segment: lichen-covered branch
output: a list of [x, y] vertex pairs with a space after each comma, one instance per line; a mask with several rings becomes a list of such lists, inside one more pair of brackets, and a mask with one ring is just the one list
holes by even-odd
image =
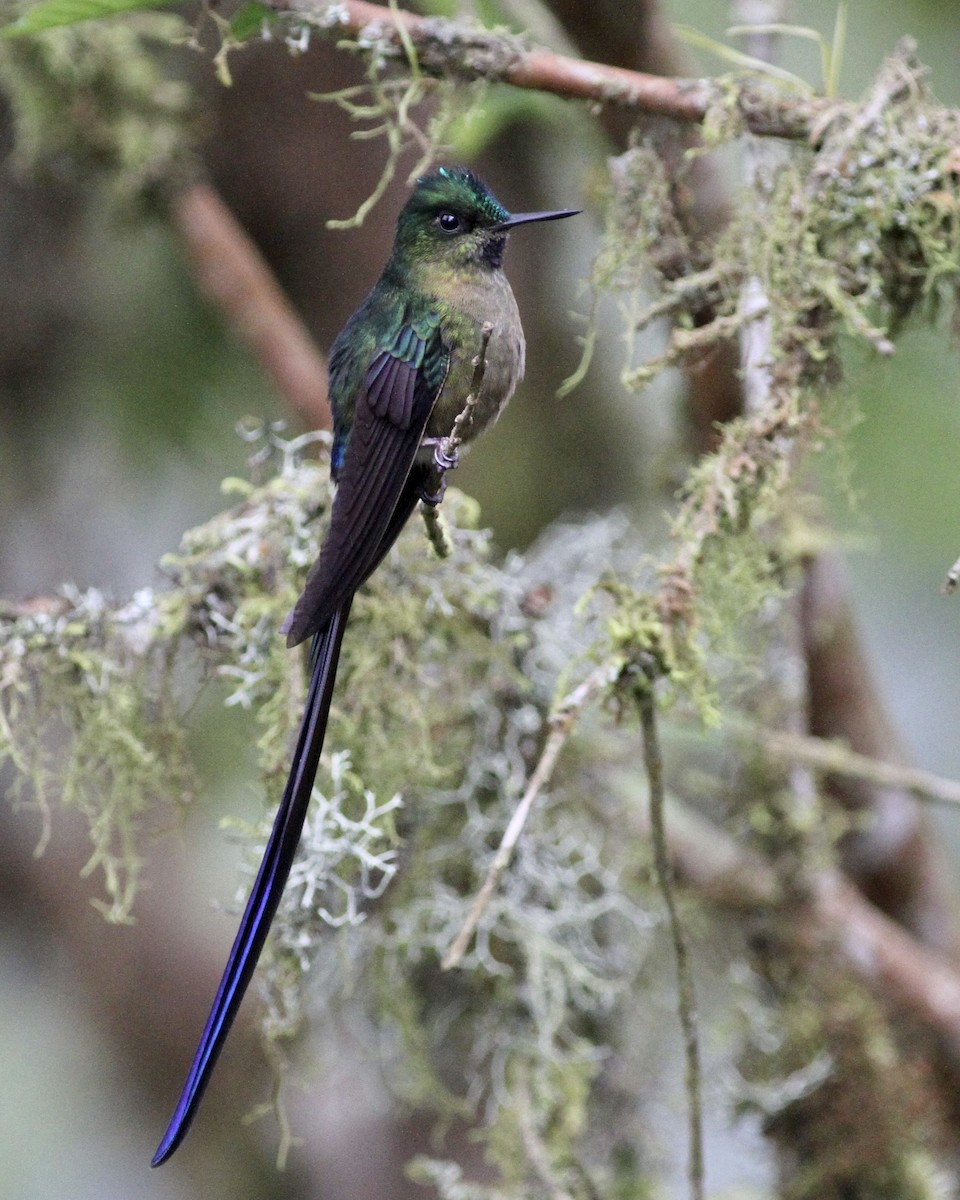
[[[469, 513], [452, 494], [454, 556], [445, 562], [434, 558], [414, 526], [361, 597], [342, 666], [343, 703], [335, 711], [315, 805], [266, 965], [268, 1037], [288, 1036], [301, 1021], [304, 967], [311, 963], [310, 1004], [348, 1005], [355, 1032], [368, 1022], [386, 1077], [406, 1101], [442, 1115], [474, 1115], [503, 1174], [502, 1196], [567, 1194], [579, 1200], [606, 1195], [605, 1107], [617, 1094], [605, 1077], [605, 1045], [634, 1003], [648, 1009], [649, 978], [642, 982], [656, 901], [646, 890], [647, 841], [618, 792], [612, 729], [592, 703], [625, 668], [621, 658], [584, 675], [592, 682], [563, 727], [564, 744], [582, 754], [599, 731], [614, 773], [588, 765], [589, 788], [554, 755], [550, 793], [540, 791], [537, 812], [481, 915], [465, 967], [438, 988], [440, 961], [496, 856], [494, 847], [530, 774], [560, 676], [617, 615], [612, 592], [571, 624], [571, 603], [609, 563], [622, 570], [637, 554], [623, 529], [601, 523], [555, 534], [525, 561], [498, 568], [489, 558], [486, 538], [461, 524]], [[256, 489], [243, 484], [240, 504], [184, 538], [184, 546], [165, 566], [171, 588], [88, 619], [92, 599], [70, 595], [53, 605], [18, 606], [0, 621], [0, 676], [16, 689], [20, 642], [63, 660], [68, 669], [36, 676], [38, 711], [55, 711], [68, 732], [105, 664], [113, 662], [111, 720], [139, 720], [124, 699], [133, 690], [156, 720], [163, 646], [175, 645], [227, 685], [231, 702], [255, 708], [262, 730], [257, 754], [267, 794], [279, 793], [303, 684], [299, 665], [274, 634], [313, 555], [329, 492], [322, 466], [299, 463], [284, 443], [277, 443], [280, 474]], [[823, 929], [885, 994], [905, 999], [927, 1026], [940, 1030], [951, 1022], [949, 970], [882, 919], [838, 899], [834, 882], [814, 904]], [[670, 855], [682, 881], [730, 912], [761, 908], [777, 898], [777, 878], [762, 858], [729, 846], [722, 880], [710, 865], [727, 841], [714, 826], [697, 828], [671, 809], [667, 825]], [[37, 726], [20, 727], [5, 689], [0, 696], [19, 760], [28, 764]], [[82, 740], [70, 748], [68, 768], [101, 785], [112, 762], [92, 763]], [[135, 838], [141, 818], [137, 803], [151, 777], [127, 774]], [[561, 589], [546, 606], [532, 599], [546, 577]], [[477, 1115], [475, 1081], [480, 1077], [494, 1088]], [[427, 1176], [446, 1179], [450, 1164], [420, 1164]], [[169, 755], [164, 755], [164, 785], [150, 803], [172, 791]], [[621, 731], [625, 755], [634, 756], [634, 730]], [[453, 1032], [441, 1014], [453, 1005], [460, 1016]], [[251, 861], [264, 833], [249, 829]]]
[[544, 788], [548, 786], [560, 755], [574, 727], [575, 721], [583, 707], [614, 682], [619, 668], [614, 664], [603, 664], [596, 669], [557, 705], [549, 717], [550, 731], [540, 756], [501, 840], [486, 876], [463, 925], [441, 963], [442, 969], [447, 970], [459, 965], [483, 915], [491, 900], [522, 834], [533, 807]]
[[[650, 888], [649, 826], [630, 819], [643, 795], [633, 729], [607, 715], [631, 716], [638, 670], [663, 694], [662, 728], [669, 733], [671, 704], [714, 725], [721, 708], [737, 709], [771, 610], [782, 620], [797, 569], [817, 540], [792, 487], [797, 470], [833, 432], [820, 401], [836, 377], [841, 334], [889, 354], [899, 320], [925, 306], [953, 302], [960, 269], [959, 118], [935, 103], [907, 46], [884, 67], [861, 105], [827, 103], [762, 82], [665, 80], [534, 49], [518, 36], [349, 0], [335, 4], [284, 4], [283, 27], [341, 36], [371, 62], [373, 130], [387, 131], [388, 150], [434, 148], [408, 113], [427, 76], [443, 89], [480, 78], [702, 125], [706, 139], [775, 134], [794, 141], [787, 159], [752, 182], [765, 216], [745, 202], [722, 235], [695, 240], [674, 208], [682, 187], [640, 135], [611, 166], [606, 232], [592, 276], [594, 291], [617, 297], [630, 344], [622, 381], [632, 391], [667, 367], [686, 367], [762, 326], [763, 344], [748, 365], [764, 387], [688, 475], [665, 548], [641, 547], [610, 519], [552, 532], [530, 555], [497, 564], [465, 501], [452, 495], [451, 556], [437, 561], [412, 527], [356, 602], [314, 805], [264, 971], [267, 1039], [288, 1037], [302, 1021], [310, 966], [310, 1004], [348, 1011], [353, 1031], [367, 1031], [390, 1089], [421, 1111], [476, 1123], [501, 1179], [496, 1189], [466, 1182], [450, 1163], [419, 1164], [445, 1196], [596, 1199], [645, 1189], [644, 1168], [622, 1162], [611, 1113], [633, 1130], [641, 1089], [618, 1072], [651, 1008], [648, 958], [661, 908]], [[281, 788], [304, 691], [301, 665], [275, 634], [314, 555], [331, 494], [324, 469], [298, 462], [301, 447], [265, 437], [278, 474], [263, 485], [234, 484], [242, 499], [232, 510], [190, 534], [165, 565], [169, 586], [115, 607], [94, 593], [67, 592], [50, 604], [10, 605], [0, 614], [0, 754], [15, 770], [20, 800], [41, 806], [48, 829], [60, 798], [85, 814], [111, 917], [130, 916], [150, 812], [191, 792], [182, 718], [197, 686], [212, 680], [257, 718], [256, 768], [267, 806]], [[839, 1115], [855, 1113], [859, 1067], [892, 1161], [928, 1167], [916, 1121], [891, 1127], [900, 1064], [887, 1001], [957, 1050], [960, 988], [953, 969], [851, 891], [834, 869], [842, 819], [822, 806], [806, 771], [804, 805], [790, 803], [796, 761], [891, 780], [867, 762], [776, 733], [749, 759], [740, 732], [701, 752], [714, 823], [670, 817], [667, 846], [681, 883], [706, 901], [696, 924], [719, 912], [764, 933], [769, 974], [755, 990], [784, 997], [777, 1061], [741, 1080], [740, 1099], [781, 1134], [789, 1120], [818, 1149], [817, 1101]], [[247, 258], [242, 239], [206, 188], [192, 185], [166, 117], [183, 124], [179, 92], [157, 107], [131, 162], [107, 141], [102, 161], [139, 195], [162, 194], [191, 252], [201, 284], [239, 324], [293, 404], [318, 421], [321, 364], [270, 280]], [[26, 92], [45, 71], [57, 90], [64, 68], [51, 50], [12, 51]], [[74, 130], [85, 169], [96, 171], [98, 118]], [[668, 320], [662, 353], [641, 360], [636, 335]], [[367, 90], [332, 97], [359, 117]], [[264, 833], [258, 821], [242, 831], [254, 860]], [[453, 942], [464, 970], [440, 973]], [[133, 92], [141, 104], [154, 76], [146, 70]], [[116, 66], [129, 44], [121, 38], [105, 56]], [[59, 145], [57, 123], [36, 133]]]
[[735, 85], [700, 79], [672, 79], [569, 57], [529, 45], [523, 37], [500, 30], [489, 30], [470, 22], [428, 17], [406, 10], [393, 10], [361, 0], [282, 0], [274, 6], [297, 15], [334, 35], [348, 35], [362, 52], [384, 59], [406, 58], [405, 39], [414, 48], [420, 68], [427, 73], [464, 80], [481, 79], [602, 104], [610, 104], [699, 124], [725, 111], [745, 129], [760, 135], [807, 139], [833, 105], [810, 96], [783, 96], [754, 81]]
[[[680, 646], [707, 620], [709, 637], [721, 635], [731, 583], [740, 598], [751, 575], [758, 594], [773, 584], [779, 567], [761, 533], [784, 509], [794, 471], [825, 437], [819, 397], [838, 373], [838, 344], [844, 333], [887, 353], [892, 329], [921, 305], [954, 304], [960, 268], [960, 184], [954, 147], [960, 130], [960, 116], [937, 105], [924, 89], [923, 70], [906, 44], [885, 64], [860, 107], [838, 110], [817, 130], [818, 148], [801, 150], [764, 178], [766, 218], [759, 222], [751, 207], [709, 249], [687, 245], [663, 258], [664, 232], [675, 245], [682, 235], [671, 211], [671, 189], [651, 148], [640, 142], [612, 164], [607, 234], [596, 261], [592, 286], [618, 296], [629, 333], [638, 332], [666, 312], [673, 320], [666, 351], [652, 363], [635, 364], [632, 348], [622, 374], [626, 385], [639, 388], [663, 367], [690, 364], [762, 316], [768, 332], [766, 401], [724, 427], [718, 448], [692, 466], [673, 525], [674, 555], [662, 561], [655, 605]], [[761, 314], [740, 305], [740, 289], [747, 278], [756, 280], [765, 299]], [[692, 312], [708, 294], [716, 316], [691, 337]], [[651, 269], [665, 299], [648, 302]], [[677, 256], [695, 272], [685, 278], [674, 273]]]

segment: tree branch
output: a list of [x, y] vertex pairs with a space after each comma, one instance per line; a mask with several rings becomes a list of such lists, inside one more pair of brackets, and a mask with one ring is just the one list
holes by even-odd
[[407, 37], [416, 51], [419, 67], [428, 74], [495, 81], [575, 99], [623, 107], [684, 122], [702, 123], [710, 112], [720, 108], [733, 109], [750, 132], [760, 135], [799, 139], [808, 138], [835, 104], [823, 99], [795, 95], [785, 98], [752, 80], [731, 86], [727, 81], [670, 78], [574, 58], [528, 45], [520, 36], [501, 30], [491, 31], [472, 23], [427, 17], [404, 10], [392, 11], [366, 0], [274, 0], [276, 9], [299, 13], [332, 33], [361, 38], [365, 48], [387, 57], [405, 58], [403, 39]]
[[[960, 1062], [960, 974], [942, 955], [921, 945], [909, 932], [866, 900], [855, 886], [833, 871], [817, 876], [809, 907], [811, 921], [807, 936], [812, 945], [825, 936], [837, 945], [853, 969], [885, 998], [905, 1010], [940, 1037], [956, 1057], [956, 1064], [946, 1064], [956, 1073]], [[744, 849], [722, 829], [673, 800], [668, 807], [669, 851], [678, 878], [720, 907], [737, 914], [762, 909], [776, 902], [781, 886], [776, 870], [759, 856]], [[650, 812], [634, 809], [638, 835], [650, 836]]]
[[197, 181], [174, 193], [168, 206], [173, 227], [183, 245], [201, 293], [219, 309], [308, 428], [330, 428], [326, 364], [309, 333], [254, 244], [212, 186]]
[[810, 731], [817, 738], [805, 745], [789, 744], [782, 738], [765, 746], [768, 754], [790, 754], [827, 773], [826, 788], [848, 812], [870, 814], [844, 841], [844, 866], [869, 899], [931, 946], [956, 958], [960, 947], [953, 887], [948, 867], [916, 801], [916, 796], [947, 805], [960, 804], [960, 784], [911, 767], [900, 737], [886, 709], [858, 633], [845, 572], [837, 555], [822, 554], [808, 563], [801, 595], [800, 618], [808, 670]]
[[688, 941], [680, 915], [673, 884], [665, 810], [664, 768], [658, 729], [653, 681], [636, 689], [636, 698], [642, 733], [643, 755], [650, 797], [649, 812], [655, 874], [667, 913], [677, 975], [677, 1010], [682, 1033], [685, 1064], [685, 1080], [688, 1114], [688, 1176], [691, 1200], [704, 1200], [704, 1144], [702, 1102], [702, 1072], [696, 995], [690, 962]]
[[446, 971], [459, 964], [501, 878], [508, 865], [536, 799], [550, 782], [557, 760], [573, 729], [576, 719], [587, 703], [612, 682], [619, 670], [616, 664], [603, 663], [595, 669], [561, 701], [550, 718], [551, 730], [536, 766], [530, 777], [522, 798], [512, 816], [484, 881], [461, 929], [441, 963], [441, 969]]

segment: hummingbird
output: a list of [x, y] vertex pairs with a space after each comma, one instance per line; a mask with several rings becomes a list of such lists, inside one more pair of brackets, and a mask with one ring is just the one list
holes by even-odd
[[329, 357], [329, 391], [333, 417], [331, 473], [337, 487], [326, 534], [301, 596], [281, 628], [291, 648], [311, 639], [309, 688], [289, 775], [256, 878], [208, 1018], [176, 1108], [151, 1164], [158, 1167], [175, 1152], [189, 1129], [256, 966], [294, 861], [320, 758], [342, 641], [354, 594], [381, 562], [420, 500], [435, 506], [442, 498], [446, 472], [457, 465], [457, 448], [446, 441], [457, 423], [457, 441], [468, 441], [496, 420], [524, 373], [525, 343], [516, 301], [502, 268], [508, 233], [517, 226], [575, 216], [579, 209], [510, 214], [476, 174], [462, 167], [442, 168], [418, 180], [398, 218], [393, 249], [379, 280], [336, 338]]

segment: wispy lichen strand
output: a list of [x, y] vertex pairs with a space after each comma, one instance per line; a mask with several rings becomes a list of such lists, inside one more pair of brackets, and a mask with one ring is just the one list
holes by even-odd
[[[792, 485], [795, 473], [830, 434], [821, 412], [821, 395], [838, 376], [841, 336], [848, 335], [887, 355], [898, 324], [924, 304], [954, 307], [960, 270], [960, 163], [956, 151], [960, 118], [929, 95], [911, 45], [905, 43], [884, 67], [860, 104], [838, 103], [820, 118], [813, 147], [798, 146], [755, 182], [758, 193], [737, 206], [731, 223], [713, 243], [691, 241], [676, 211], [683, 181], [669, 181], [654, 147], [639, 142], [611, 164], [607, 227], [591, 278], [595, 296], [611, 292], [621, 308], [628, 350], [622, 377], [626, 387], [639, 389], [666, 368], [695, 364], [760, 317], [768, 330], [766, 402], [720, 430], [717, 448], [690, 469], [672, 525], [674, 551], [659, 565], [661, 580], [651, 599], [663, 627], [649, 627], [637, 647], [661, 654], [707, 695], [709, 682], [697, 664], [702, 649], [719, 650], [731, 615], [752, 611], [778, 590], [783, 558], [775, 530], [785, 514], [796, 515]], [[665, 350], [638, 362], [638, 335], [666, 317]], [[753, 280], [765, 303], [759, 308], [741, 303], [746, 281]]]
[[158, 627], [155, 617], [156, 598], [147, 591], [116, 613], [99, 592], [65, 589], [62, 602], [0, 621], [0, 764], [6, 759], [15, 769], [10, 791], [14, 802], [40, 811], [44, 823], [37, 851], [42, 853], [57, 806], [79, 809], [88, 823], [92, 849], [85, 873], [101, 872], [105, 899], [94, 901], [113, 922], [130, 920], [141, 871], [140, 844], [144, 824], [160, 799], [188, 799], [193, 783], [184, 751], [182, 717], [171, 690], [168, 647], [152, 643], [147, 652], [128, 641], [132, 629], [151, 640]]

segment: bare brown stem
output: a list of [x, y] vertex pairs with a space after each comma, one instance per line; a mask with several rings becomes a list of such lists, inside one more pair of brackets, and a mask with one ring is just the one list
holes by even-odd
[[947, 803], [956, 803], [958, 788], [911, 767], [902, 741], [888, 713], [858, 633], [846, 573], [837, 555], [822, 554], [809, 563], [801, 597], [801, 624], [808, 670], [810, 732], [822, 739], [839, 739], [848, 747], [846, 768], [840, 751], [823, 742], [827, 788], [848, 812], [869, 813], [872, 817], [844, 841], [844, 866], [871, 901], [931, 946], [957, 957], [960, 944], [949, 870], [914, 798], [919, 794]]
[[666, 827], [664, 773], [658, 732], [655, 695], [652, 682], [636, 692], [642, 732], [643, 754], [650, 796], [650, 824], [656, 879], [667, 911], [678, 981], [677, 1007], [683, 1038], [688, 1119], [688, 1178], [692, 1200], [704, 1200], [704, 1158], [701, 1083], [701, 1066], [696, 998], [685, 931], [680, 916], [673, 888], [672, 868]]
[[960, 806], [960, 782], [920, 769], [889, 762], [855, 751], [842, 742], [773, 729], [747, 722], [732, 721], [737, 733], [761, 745], [765, 754], [778, 760], [797, 763], [823, 772], [883, 788], [897, 788], [920, 799], [950, 807]]
[[443, 960], [440, 968], [448, 970], [458, 965], [507, 866], [537, 797], [550, 780], [558, 758], [574, 726], [576, 718], [585, 705], [615, 676], [617, 667], [603, 663], [563, 700], [551, 717], [551, 729], [538, 762], [529, 780], [523, 796], [508, 825], [485, 880], [476, 897], [464, 924]]
[[329, 428], [331, 423], [327, 391], [326, 363], [299, 317], [254, 244], [211, 185], [198, 181], [176, 192], [168, 204], [174, 228], [184, 246], [200, 291], [219, 309], [253, 353], [271, 379], [308, 428]]
[[[861, 892], [836, 871], [815, 876], [809, 904], [809, 943], [814, 946], [827, 941], [837, 946], [850, 966], [885, 999], [911, 1014], [922, 1026], [938, 1035], [950, 1050], [949, 1061], [943, 1065], [960, 1087], [960, 973], [943, 955], [922, 945], [914, 936], [864, 898]], [[774, 868], [759, 855], [747, 851], [715, 824], [670, 799], [668, 806], [668, 849], [675, 876], [720, 907], [739, 915], [776, 904], [783, 885]], [[639, 812], [636, 831], [639, 836], [652, 836], [653, 814]]]

